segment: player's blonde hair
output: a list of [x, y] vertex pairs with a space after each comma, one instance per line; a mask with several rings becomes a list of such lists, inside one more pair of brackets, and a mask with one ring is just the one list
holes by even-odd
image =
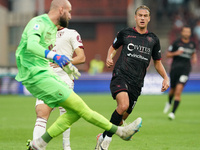
[[136, 15], [138, 10], [143, 9], [147, 9], [145, 10], [149, 11], [149, 17], [150, 15], [150, 11], [149, 7], [146, 6], [146, 5], [142, 5], [140, 6], [136, 9], [135, 14]]

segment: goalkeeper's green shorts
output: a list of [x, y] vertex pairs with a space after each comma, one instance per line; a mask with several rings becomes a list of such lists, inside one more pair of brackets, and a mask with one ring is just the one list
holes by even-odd
[[60, 106], [58, 104], [63, 102], [69, 97], [73, 90], [69, 88], [69, 87], [60, 77], [53, 73], [49, 71], [43, 71], [41, 72], [40, 72], [35, 75], [27, 80], [22, 82], [22, 83], [33, 96], [39, 99], [44, 101], [45, 104], [52, 108]]

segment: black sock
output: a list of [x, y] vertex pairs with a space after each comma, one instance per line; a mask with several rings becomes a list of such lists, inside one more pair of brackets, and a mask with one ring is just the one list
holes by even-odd
[[180, 101], [175, 100], [174, 103], [173, 109], [172, 111], [174, 114], [176, 110], [180, 102]]
[[[119, 113], [115, 110], [112, 115], [110, 120], [111, 124], [112, 122], [113, 124], [118, 126], [122, 120], [123, 115], [117, 114]], [[107, 136], [112, 137], [113, 133], [106, 131], [104, 131], [103, 135], [103, 139], [107, 134]]]
[[172, 102], [172, 98], [173, 100], [174, 95], [169, 95], [169, 104], [173, 103]]

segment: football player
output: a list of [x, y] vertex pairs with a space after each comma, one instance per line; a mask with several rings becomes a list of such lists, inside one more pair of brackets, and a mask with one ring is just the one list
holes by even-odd
[[[146, 6], [143, 5], [138, 7], [135, 12], [136, 27], [130, 28], [126, 28], [119, 31], [113, 43], [109, 48], [107, 57], [106, 64], [108, 68], [114, 66], [113, 59], [119, 47], [122, 46], [122, 50], [120, 55], [114, 67], [111, 80], [110, 87], [113, 99], [115, 99], [117, 103], [117, 107], [114, 111], [111, 116], [110, 122], [118, 126], [122, 124], [123, 120], [126, 120], [132, 111], [134, 107], [141, 92], [141, 89], [143, 85], [145, 74], [146, 76], [146, 70], [149, 65], [151, 58], [153, 58], [155, 67], [157, 71], [163, 78], [161, 90], [163, 92], [168, 89], [169, 85], [169, 79], [163, 66], [161, 60], [161, 52], [160, 43], [158, 37], [153, 33], [147, 30], [147, 26], [150, 20], [150, 9]], [[103, 134], [98, 135], [97, 142], [95, 150], [108, 150], [111, 141], [113, 133], [104, 130]]]
[[[98, 113], [90, 109], [80, 97], [65, 83], [63, 81], [60, 76], [55, 73], [52, 68], [49, 67], [49, 60], [52, 60], [56, 63], [62, 68], [64, 68], [70, 64], [70, 60], [67, 56], [58, 54], [50, 50], [55, 43], [56, 36], [57, 30], [57, 25], [61, 25], [62, 27], [66, 27], [67, 23], [71, 16], [71, 3], [67, 0], [52, 0], [51, 7], [49, 13], [38, 16], [31, 19], [24, 29], [20, 43], [16, 51], [16, 58], [18, 70], [18, 73], [15, 79], [23, 84], [30, 93], [35, 97], [44, 101], [45, 104], [52, 108], [60, 106], [67, 110], [63, 115], [59, 116], [57, 120], [52, 124], [42, 136], [36, 139], [27, 142], [27, 150], [45, 150], [48, 143], [55, 137], [59, 135], [69, 128], [75, 122], [81, 117], [87, 121], [107, 131], [114, 133], [120, 137], [125, 140], [129, 140], [134, 133], [138, 130], [142, 120], [140, 117], [127, 126], [125, 127], [119, 127], [111, 123], [104, 117]], [[74, 66], [68, 68], [73, 70], [72, 75], [77, 74], [74, 70], [76, 70]]]
[[191, 60], [194, 64], [197, 63], [197, 57], [195, 47], [195, 43], [190, 40], [191, 33], [191, 29], [190, 27], [185, 25], [182, 29], [181, 34], [181, 38], [177, 39], [172, 45], [170, 45], [167, 53], [167, 57], [169, 58], [173, 58], [173, 61], [171, 65], [170, 78], [170, 85], [171, 85], [168, 97], [168, 103], [167, 101], [163, 113], [167, 113], [171, 107], [173, 98], [174, 98], [173, 109], [171, 110], [173, 111], [168, 114], [168, 118], [172, 120], [175, 119], [175, 112], [181, 100], [181, 94], [185, 85], [188, 80], [189, 73], [191, 72]]

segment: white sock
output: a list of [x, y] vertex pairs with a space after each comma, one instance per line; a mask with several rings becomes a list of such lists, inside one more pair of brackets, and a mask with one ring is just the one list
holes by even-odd
[[63, 146], [64, 150], [65, 150], [65, 147], [70, 147], [70, 128], [69, 128], [64, 132], [63, 133]]
[[[69, 147], [67, 148], [70, 149], [70, 128], [67, 129], [67, 130], [63, 132], [63, 146], [64, 150], [65, 150], [65, 147]], [[67, 112], [66, 111], [64, 108], [60, 107], [59, 106], [60, 114], [61, 115], [63, 114]]]
[[46, 131], [46, 128], [47, 120], [43, 118], [39, 118], [39, 116], [36, 120], [36, 121], [33, 133], [33, 139], [37, 139], [43, 135]]

